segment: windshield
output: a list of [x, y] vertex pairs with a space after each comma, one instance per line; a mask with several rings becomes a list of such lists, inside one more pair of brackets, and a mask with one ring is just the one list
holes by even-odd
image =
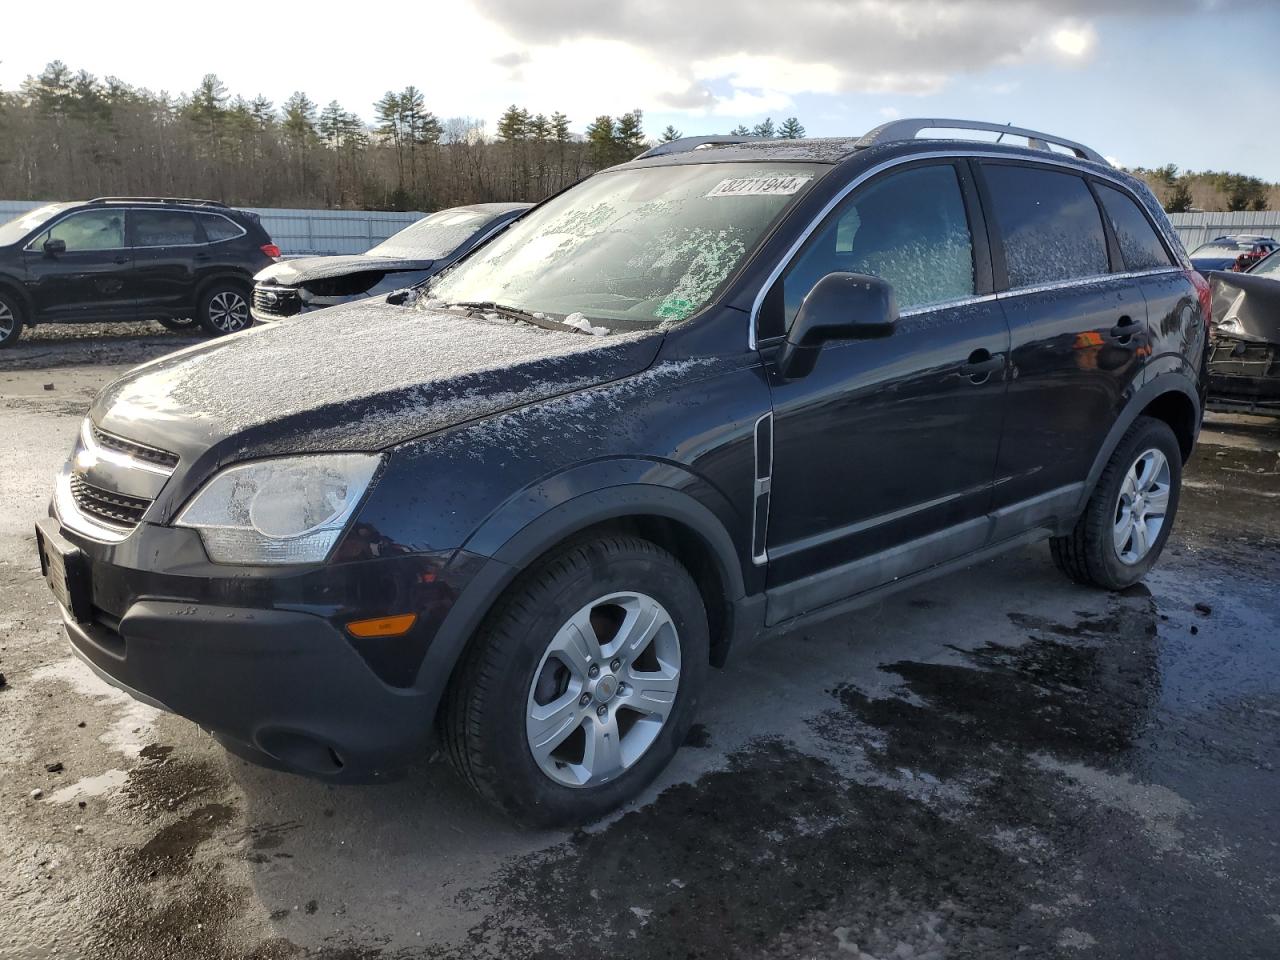
[[0, 246], [6, 246], [16, 243], [21, 240], [29, 233], [66, 208], [66, 204], [50, 204], [24, 213], [0, 226]]
[[1264, 276], [1273, 279], [1280, 280], [1280, 251], [1276, 251], [1259, 261], [1247, 272], [1252, 275]]
[[640, 168], [601, 173], [546, 203], [431, 285], [430, 297], [447, 302], [489, 302], [559, 317], [579, 312], [593, 319], [626, 321], [645, 325], [682, 320], [703, 307], [764, 234], [772, 221], [827, 169], [826, 165], [789, 163], [713, 163]]
[[1220, 242], [1204, 244], [1194, 250], [1190, 256], [1195, 257], [1210, 257], [1233, 258], [1244, 252], [1249, 251], [1252, 247], [1251, 243], [1243, 241], [1224, 243]]
[[402, 259], [436, 259], [448, 256], [493, 219], [486, 215], [474, 211], [453, 209], [441, 211], [421, 219], [368, 251], [366, 255]]

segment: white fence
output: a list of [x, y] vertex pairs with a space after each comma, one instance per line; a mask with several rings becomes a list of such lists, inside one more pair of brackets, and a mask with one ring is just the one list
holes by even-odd
[[[244, 208], [259, 215], [265, 228], [286, 255], [329, 254], [360, 254], [420, 218], [423, 213], [308, 209]], [[1280, 211], [1212, 213], [1170, 213], [1170, 218], [1188, 250], [1219, 235], [1231, 233], [1253, 233], [1280, 237]], [[0, 223], [41, 205], [43, 201], [0, 201]]]
[[[259, 215], [266, 230], [285, 255], [334, 254], [360, 254], [425, 215], [418, 212], [398, 212], [265, 208], [240, 208]], [[46, 201], [0, 201], [0, 223], [42, 205]]]

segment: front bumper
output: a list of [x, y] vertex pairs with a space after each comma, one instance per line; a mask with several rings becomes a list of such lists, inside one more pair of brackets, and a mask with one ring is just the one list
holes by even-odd
[[118, 633], [98, 623], [77, 623], [64, 611], [64, 622], [74, 651], [104, 678], [144, 702], [170, 710], [211, 731], [237, 754], [272, 766], [334, 780], [361, 782], [394, 777], [415, 758], [423, 756], [430, 736], [434, 706], [415, 690], [393, 691], [379, 681], [340, 632], [321, 617], [286, 611], [193, 605], [185, 602], [146, 600], [134, 604], [120, 621]]
[[[184, 716], [210, 731], [234, 753], [262, 764], [346, 783], [392, 778], [425, 753], [431, 741], [434, 716], [447, 676], [430, 675], [421, 665], [481, 560], [462, 551], [400, 555], [300, 568], [241, 568], [209, 564], [191, 531], [142, 523], [126, 541], [110, 545], [76, 534], [51, 517], [39, 522], [41, 539], [80, 552], [89, 595], [61, 611], [72, 647], [98, 674], [140, 700]], [[412, 611], [419, 615], [414, 628], [402, 637], [359, 639], [344, 630], [350, 620]]]

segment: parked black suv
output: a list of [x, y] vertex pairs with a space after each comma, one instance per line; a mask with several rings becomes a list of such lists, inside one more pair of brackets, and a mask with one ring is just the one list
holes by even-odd
[[281, 255], [256, 216], [213, 201], [138, 197], [106, 197], [84, 202], [48, 204], [0, 225], [0, 348], [14, 344], [25, 326], [48, 322], [88, 322], [154, 319], [175, 330], [201, 325], [209, 334], [220, 335], [250, 326], [249, 301], [253, 275]]
[[[1011, 548], [1049, 538], [1056, 563], [1074, 580], [1116, 590], [1140, 580], [1162, 552], [1178, 506], [1180, 476], [1201, 424], [1208, 293], [1149, 191], [1087, 148], [1028, 130], [937, 120], [892, 122], [858, 140], [673, 142], [593, 177], [542, 204], [408, 300], [371, 300], [318, 312], [303, 339], [281, 324], [156, 361], [111, 384], [94, 403], [37, 538], [48, 580], [62, 605], [73, 647], [97, 672], [141, 698], [196, 720], [242, 757], [338, 781], [385, 777], [423, 755], [434, 727], [462, 776], [498, 807], [531, 822], [583, 821], [630, 799], [665, 765], [687, 734], [710, 667], [741, 648]], [[925, 127], [971, 127], [1027, 137], [1029, 146], [917, 138]]]

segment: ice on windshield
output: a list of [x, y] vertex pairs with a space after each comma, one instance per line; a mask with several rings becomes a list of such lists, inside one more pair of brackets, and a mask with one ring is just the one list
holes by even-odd
[[541, 207], [440, 280], [430, 290], [431, 297], [448, 302], [493, 302], [558, 318], [577, 313], [607, 326], [611, 320], [650, 325], [682, 320], [704, 307], [757, 243], [774, 219], [827, 169], [819, 164], [745, 162], [662, 166], [608, 172], [592, 178]]
[[399, 259], [432, 260], [448, 256], [468, 240], [490, 220], [485, 214], [466, 210], [444, 210], [421, 219], [368, 251], [366, 255]]
[[25, 237], [31, 231], [40, 226], [66, 207], [66, 204], [50, 204], [29, 211], [5, 223], [0, 226], [0, 246], [6, 246], [17, 242]]

